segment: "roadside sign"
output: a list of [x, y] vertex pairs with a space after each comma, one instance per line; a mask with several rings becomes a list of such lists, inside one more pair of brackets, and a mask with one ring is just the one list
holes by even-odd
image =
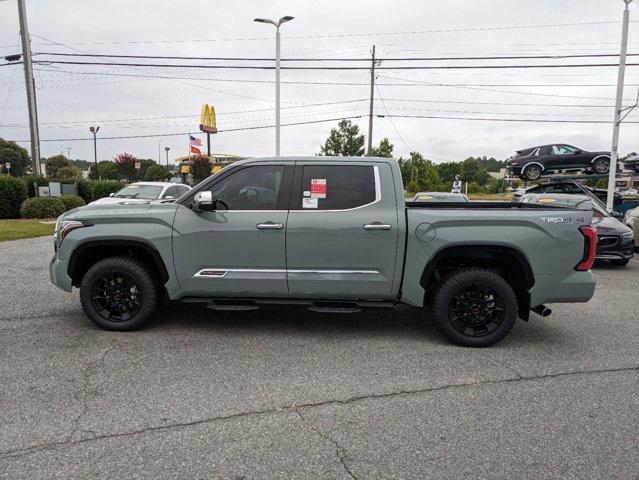
[[7, 162], [6, 164], [5, 162], [5, 166], [7, 170], [10, 170], [11, 166], [11, 163]]
[[136, 170], [140, 170], [141, 166], [141, 163], [138, 161], [136, 161], [135, 164], [135, 168]]
[[181, 165], [180, 169], [180, 173], [185, 174], [186, 174], [190, 173], [190, 166], [188, 165]]
[[459, 180], [455, 180], [453, 183], [451, 191], [451, 193], [461, 193], [462, 182]]

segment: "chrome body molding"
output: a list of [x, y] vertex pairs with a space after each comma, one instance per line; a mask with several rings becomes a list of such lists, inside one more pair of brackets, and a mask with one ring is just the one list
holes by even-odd
[[193, 277], [196, 278], [225, 278], [229, 273], [262, 274], [299, 274], [332, 275], [377, 275], [381, 273], [376, 270], [321, 270], [299, 269], [267, 269], [269, 268], [259, 269], [231, 268], [206, 268], [197, 272]]

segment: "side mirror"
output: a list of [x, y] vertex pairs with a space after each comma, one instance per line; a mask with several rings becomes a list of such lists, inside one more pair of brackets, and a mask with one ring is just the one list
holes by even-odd
[[581, 150], [575, 150], [573, 153], [576, 155], [581, 154], [584, 152]]
[[113, 192], [108, 195], [111, 197], [112, 197], [116, 194]]
[[174, 199], [174, 197], [170, 195], [167, 195], [163, 198], [169, 200], [171, 199]]
[[209, 191], [201, 191], [196, 194], [194, 198], [194, 206], [196, 207], [196, 211], [214, 211], [214, 203], [212, 197], [212, 193]]

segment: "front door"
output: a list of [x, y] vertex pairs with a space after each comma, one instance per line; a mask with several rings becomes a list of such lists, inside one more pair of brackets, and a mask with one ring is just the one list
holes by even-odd
[[399, 223], [397, 199], [390, 165], [383, 163], [375, 165], [353, 161], [346, 163], [315, 160], [296, 163], [286, 238], [288, 281], [290, 293], [298, 297], [336, 299], [390, 299], [399, 288], [401, 270], [398, 254]]
[[281, 164], [242, 165], [230, 170], [204, 189], [211, 190], [217, 211], [209, 212], [205, 211], [197, 212], [182, 204], [177, 210], [174, 222], [173, 250], [175, 267], [180, 286], [187, 295], [225, 297], [283, 296], [287, 294], [285, 238], [292, 166], [286, 167]]

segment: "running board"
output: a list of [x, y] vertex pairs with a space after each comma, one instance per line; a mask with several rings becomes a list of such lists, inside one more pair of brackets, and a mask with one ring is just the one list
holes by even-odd
[[369, 300], [352, 301], [330, 300], [270, 298], [252, 298], [248, 299], [234, 298], [187, 297], [185, 297], [179, 300], [183, 303], [205, 303], [206, 308], [217, 311], [247, 311], [256, 310], [261, 307], [290, 306], [306, 307], [310, 311], [322, 313], [338, 313], [343, 314], [358, 313], [366, 309], [392, 308], [397, 304], [391, 301]]

